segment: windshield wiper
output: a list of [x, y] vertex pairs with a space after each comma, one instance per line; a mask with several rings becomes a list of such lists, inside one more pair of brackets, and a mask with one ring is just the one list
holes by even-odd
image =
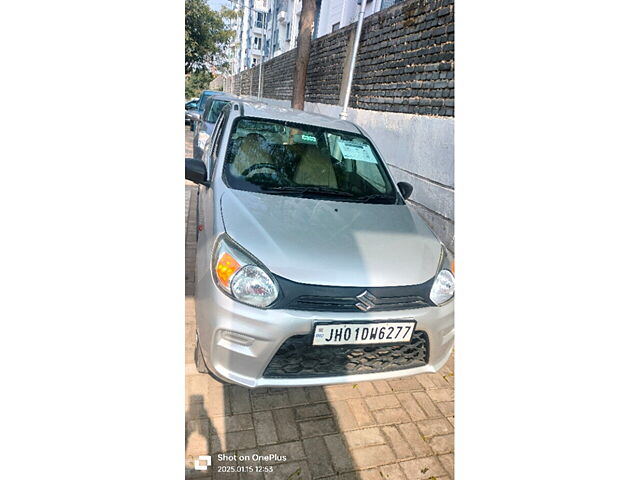
[[317, 186], [263, 186], [262, 191], [272, 191], [285, 192], [298, 193], [302, 195], [309, 193], [341, 197], [354, 197], [355, 195], [349, 192], [335, 190], [329, 187]]
[[395, 204], [397, 201], [396, 197], [387, 194], [377, 193], [358, 197], [356, 199], [364, 203], [367, 203], [380, 200], [386, 200], [390, 201]]

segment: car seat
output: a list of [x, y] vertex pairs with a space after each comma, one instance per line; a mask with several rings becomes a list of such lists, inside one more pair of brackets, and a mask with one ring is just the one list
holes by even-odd
[[254, 165], [262, 163], [273, 163], [271, 155], [268, 151], [264, 137], [256, 133], [251, 133], [240, 139], [240, 145], [230, 168], [233, 175], [238, 176], [242, 176], [247, 169]]
[[295, 172], [293, 180], [298, 184], [305, 185], [324, 186], [333, 188], [337, 188], [337, 184], [335, 172], [329, 156], [321, 152], [319, 148], [314, 146], [308, 146], [302, 155]]

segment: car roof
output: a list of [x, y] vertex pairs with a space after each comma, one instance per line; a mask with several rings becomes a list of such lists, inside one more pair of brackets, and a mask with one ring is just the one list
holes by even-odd
[[240, 99], [239, 98], [233, 95], [224, 93], [220, 95], [208, 96], [206, 102], [221, 101], [225, 101], [230, 102], [237, 101]]
[[312, 113], [296, 109], [286, 107], [271, 105], [260, 101], [241, 99], [235, 99], [235, 103], [239, 104], [241, 116], [253, 117], [284, 121], [289, 121], [295, 123], [304, 124], [355, 133], [363, 133], [351, 122], [320, 114]]

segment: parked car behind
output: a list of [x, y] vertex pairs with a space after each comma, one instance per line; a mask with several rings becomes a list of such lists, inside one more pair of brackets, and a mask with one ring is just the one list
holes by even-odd
[[224, 106], [233, 100], [238, 100], [237, 97], [230, 95], [215, 95], [207, 98], [202, 114], [198, 120], [194, 122], [193, 153], [193, 158], [200, 160], [207, 141], [210, 137], [221, 112]]
[[198, 184], [196, 276], [196, 366], [200, 372], [209, 372], [220, 379], [249, 387], [318, 385], [376, 380], [436, 371], [446, 363], [454, 343], [454, 259], [422, 219], [406, 202], [413, 189], [407, 182], [395, 184], [373, 140], [355, 123], [254, 102], [231, 101], [224, 109], [201, 160], [185, 159], [186, 177]]
[[189, 112], [189, 116], [191, 120], [191, 131], [195, 130], [194, 129], [194, 121], [198, 121], [202, 115], [206, 101], [210, 96], [221, 95], [224, 93], [220, 91], [204, 90], [201, 94], [198, 100], [197, 107]]
[[198, 99], [193, 99], [185, 103], [185, 125], [189, 124], [190, 126], [191, 122], [191, 119], [189, 115], [189, 112], [197, 107]]

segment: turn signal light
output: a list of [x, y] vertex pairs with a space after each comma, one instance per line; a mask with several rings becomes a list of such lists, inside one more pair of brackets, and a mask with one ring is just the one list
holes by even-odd
[[452, 260], [451, 265], [451, 272], [455, 274], [455, 260]]
[[225, 252], [219, 259], [216, 266], [216, 274], [221, 284], [228, 288], [230, 279], [236, 271], [240, 269], [240, 265], [230, 254]]

